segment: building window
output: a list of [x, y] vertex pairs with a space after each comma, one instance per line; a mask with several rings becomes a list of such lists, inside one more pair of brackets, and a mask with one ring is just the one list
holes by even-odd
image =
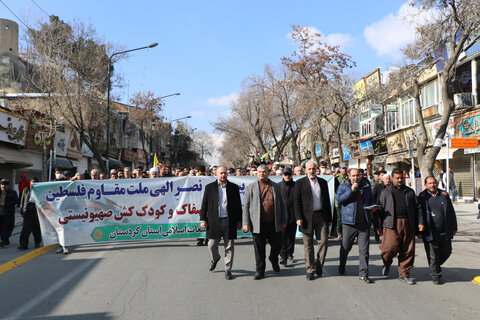
[[409, 126], [417, 122], [417, 120], [415, 106], [414, 100], [411, 98], [402, 100], [400, 108], [401, 110], [401, 126], [404, 127]]
[[369, 136], [371, 133], [371, 121], [369, 120], [365, 122], [363, 122], [361, 123], [362, 131], [361, 135], [362, 137]]
[[435, 105], [438, 105], [439, 101], [438, 94], [438, 82], [439, 81], [435, 80], [425, 85], [421, 90], [421, 94], [420, 98], [422, 109], [425, 109], [431, 107]]

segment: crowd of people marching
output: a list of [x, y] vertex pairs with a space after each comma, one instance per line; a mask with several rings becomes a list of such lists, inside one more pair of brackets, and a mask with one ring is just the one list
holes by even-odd
[[[376, 242], [380, 242], [381, 255], [384, 265], [382, 274], [387, 277], [394, 257], [398, 256], [398, 279], [408, 284], [416, 283], [410, 275], [415, 258], [415, 235], [423, 239], [432, 279], [435, 284], [443, 283], [441, 266], [452, 252], [451, 241], [457, 230], [456, 215], [449, 194], [437, 187], [445, 182], [430, 175], [423, 180], [425, 188], [418, 196], [405, 183], [405, 172], [397, 168], [389, 174], [381, 168], [373, 173], [356, 168], [348, 169], [344, 162], [335, 170], [331, 170], [325, 162], [308, 161], [304, 166], [286, 167], [277, 163], [253, 165], [245, 168], [228, 168], [221, 166], [171, 169], [168, 165], [161, 163], [146, 172], [142, 166], [110, 170], [108, 177], [97, 169], [81, 174], [55, 169], [55, 181], [97, 179], [119, 179], [197, 176], [214, 176], [218, 179], [205, 187], [200, 218], [201, 227], [206, 229], [206, 243], [211, 253], [210, 271], [214, 270], [220, 258], [218, 251], [219, 242], [223, 237], [225, 250], [225, 277], [232, 280], [233, 249], [238, 230], [252, 232], [256, 266], [255, 281], [265, 277], [266, 242], [270, 244], [271, 250], [268, 257], [274, 271], [279, 272], [280, 266], [295, 262], [294, 255], [296, 228], [303, 234], [307, 281], [321, 276], [330, 238], [340, 239], [340, 254], [338, 274], [344, 275], [348, 255], [353, 245], [357, 243], [359, 250], [359, 278], [366, 283], [372, 283], [368, 273], [370, 235], [373, 231]], [[23, 220], [18, 250], [28, 250], [29, 235], [33, 234], [35, 248], [41, 245], [40, 227], [31, 188], [38, 178], [28, 180], [23, 174], [19, 186], [20, 198], [10, 186], [8, 180], [1, 178], [0, 207], [0, 246], [7, 246], [14, 226], [14, 208], [19, 205]], [[246, 188], [242, 207], [238, 186], [228, 180], [228, 176], [248, 176], [257, 176], [259, 182], [250, 184]], [[322, 175], [332, 175], [334, 180], [334, 208], [331, 208], [329, 187]], [[268, 178], [272, 175], [282, 176], [282, 181], [277, 184]], [[57, 252], [69, 253], [68, 248], [62, 247]], [[318, 244], [317, 254], [314, 249], [314, 236]], [[196, 245], [203, 245], [203, 238], [199, 238]], [[294, 175], [301, 176], [294, 181]]]

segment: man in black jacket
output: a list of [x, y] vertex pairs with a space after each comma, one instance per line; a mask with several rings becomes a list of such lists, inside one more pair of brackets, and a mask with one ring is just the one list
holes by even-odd
[[383, 226], [383, 230], [382, 243], [380, 244], [381, 254], [384, 265], [382, 272], [383, 276], [387, 276], [394, 257], [398, 255], [398, 264], [399, 280], [410, 285], [415, 284], [415, 280], [409, 276], [414, 264], [415, 252], [415, 234], [424, 230], [424, 217], [422, 209], [413, 190], [405, 185], [403, 171], [395, 168], [392, 172], [392, 184], [384, 189], [381, 194], [379, 200], [379, 204], [382, 210], [382, 214]]
[[285, 209], [287, 220], [286, 219], [287, 224], [286, 228], [282, 232], [282, 239], [283, 243], [282, 248], [280, 254], [281, 259], [279, 264], [287, 265], [287, 258], [290, 263], [295, 263], [293, 256], [295, 245], [295, 238], [296, 234], [297, 226], [295, 218], [294, 205], [294, 196], [295, 182], [293, 181], [292, 172], [291, 168], [286, 167], [283, 171], [283, 180], [279, 184]]
[[219, 241], [223, 238], [225, 250], [225, 278], [230, 281], [232, 278], [231, 268], [233, 263], [234, 251], [234, 241], [237, 237], [237, 230], [241, 229], [242, 214], [242, 210], [239, 190], [238, 185], [232, 183], [227, 180], [227, 167], [219, 166], [216, 172], [217, 181], [211, 183], [206, 186], [203, 197], [200, 218], [200, 226], [206, 229], [208, 241], [208, 245], [212, 258], [209, 268], [210, 272], [214, 270], [220, 258], [218, 247]]
[[455, 211], [448, 193], [437, 188], [437, 182], [434, 176], [430, 176], [425, 179], [425, 190], [419, 194], [419, 199], [425, 214], [425, 230], [423, 234], [423, 239], [425, 248], [433, 283], [438, 284], [442, 284], [442, 271], [441, 266], [448, 258], [451, 254], [452, 250], [451, 240], [457, 231], [457, 221]]
[[39, 182], [38, 178], [31, 178], [30, 186], [24, 189], [22, 193], [20, 210], [23, 218], [22, 230], [20, 236], [20, 246], [17, 248], [20, 250], [28, 250], [28, 245], [30, 233], [33, 233], [34, 241], [34, 245], [36, 249], [40, 246], [41, 238], [41, 232], [36, 206], [34, 201], [31, 196], [31, 191], [34, 183]]
[[15, 207], [18, 202], [18, 197], [16, 191], [9, 188], [10, 182], [6, 179], [2, 179], [0, 182], [0, 239], [1, 237], [0, 246], [2, 247], [9, 244], [9, 238], [11, 235], [14, 227], [15, 221]]

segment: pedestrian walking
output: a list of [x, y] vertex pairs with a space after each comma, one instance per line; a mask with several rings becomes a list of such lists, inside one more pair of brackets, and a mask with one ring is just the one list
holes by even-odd
[[35, 177], [30, 180], [30, 186], [24, 189], [22, 193], [21, 201], [20, 210], [23, 220], [22, 228], [19, 241], [20, 245], [19, 245], [18, 249], [23, 251], [28, 249], [28, 246], [30, 234], [33, 234], [34, 242], [34, 247], [36, 248], [40, 247], [41, 239], [41, 231], [36, 207], [32, 192], [33, 186], [36, 183], [40, 181]]

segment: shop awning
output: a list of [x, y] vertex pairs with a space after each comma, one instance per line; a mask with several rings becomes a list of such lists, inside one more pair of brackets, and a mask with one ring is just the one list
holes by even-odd
[[12, 167], [21, 168], [32, 166], [34, 165], [26, 155], [26, 151], [22, 150], [10, 149], [2, 149], [1, 152], [0, 160], [0, 164], [4, 164], [12, 166]]
[[385, 162], [388, 164], [390, 164], [398, 162], [403, 162], [404, 160], [408, 155], [408, 153], [406, 152], [399, 152], [401, 153], [393, 154], [388, 156]]
[[72, 161], [68, 160], [69, 159], [58, 157], [58, 155], [52, 163], [52, 169], [58, 168], [61, 169], [73, 169], [74, 167]]
[[[446, 147], [442, 147], [439, 152], [436, 158], [436, 160], [446, 160], [447, 158], [447, 149]], [[456, 148], [449, 148], [449, 151], [448, 158], [451, 159], [453, 158], [454, 154], [458, 149]]]

